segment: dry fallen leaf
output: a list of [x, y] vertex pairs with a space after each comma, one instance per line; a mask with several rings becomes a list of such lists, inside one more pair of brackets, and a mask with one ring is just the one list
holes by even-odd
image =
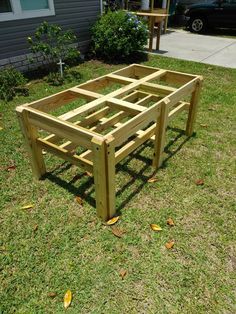
[[204, 185], [204, 183], [203, 179], [199, 179], [198, 180], [197, 179], [195, 183], [197, 184], [195, 185]]
[[119, 220], [120, 216], [115, 216], [117, 217], [114, 217], [106, 222], [107, 225], [113, 225], [114, 224]]
[[46, 295], [49, 297], [53, 298], [57, 296], [58, 295], [54, 292], [50, 292]]
[[35, 224], [33, 228], [33, 230], [35, 233], [38, 229], [38, 224]]
[[167, 220], [167, 224], [171, 226], [174, 226], [175, 224], [172, 218], [168, 218]]
[[85, 174], [90, 177], [94, 176], [91, 174], [93, 173], [91, 173], [87, 171], [86, 170]]
[[155, 224], [150, 224], [151, 229], [154, 231], [161, 231], [162, 229], [159, 225]]
[[25, 210], [33, 208], [35, 206], [32, 204], [28, 204], [30, 205], [26, 205], [20, 208], [23, 210]]
[[83, 205], [83, 200], [80, 196], [76, 196], [76, 201], [81, 205]]
[[148, 183], [152, 183], [158, 181], [158, 179], [154, 177], [152, 177], [148, 179]]
[[43, 155], [46, 155], [47, 152], [43, 149], [42, 152]]
[[120, 270], [119, 274], [122, 280], [123, 280], [126, 275], [127, 275], [127, 271], [123, 269], [121, 270]]
[[17, 169], [16, 168], [16, 166], [15, 165], [11, 165], [7, 167], [6, 170], [9, 171]]
[[206, 124], [200, 124], [201, 127], [207, 128], [209, 126]]
[[72, 299], [72, 293], [69, 289], [64, 296], [64, 308], [66, 309], [70, 306]]
[[116, 237], [121, 238], [123, 236], [124, 232], [120, 229], [116, 227], [113, 227], [112, 230], [112, 232]]
[[168, 250], [169, 249], [173, 248], [173, 247], [175, 243], [174, 241], [170, 241], [166, 243], [165, 246]]

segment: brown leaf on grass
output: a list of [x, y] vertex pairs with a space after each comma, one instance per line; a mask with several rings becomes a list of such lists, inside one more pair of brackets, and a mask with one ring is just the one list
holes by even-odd
[[6, 170], [9, 171], [17, 169], [16, 168], [16, 166], [15, 165], [11, 165], [7, 167]]
[[112, 227], [112, 232], [116, 237], [121, 238], [123, 235], [124, 233], [125, 232], [120, 229], [116, 227]]
[[150, 224], [151, 229], [154, 231], [161, 231], [162, 229], [159, 225], [155, 224]]
[[121, 269], [119, 273], [119, 276], [121, 277], [122, 281], [127, 274], [127, 271], [123, 269]]
[[43, 148], [42, 153], [44, 155], [48, 154], [47, 153]]
[[75, 198], [78, 204], [79, 203], [81, 205], [83, 205], [83, 200], [80, 196], [76, 196], [76, 198]]
[[201, 186], [199, 185], [204, 185], [204, 180], [203, 179], [199, 179], [195, 181], [196, 185]]
[[29, 204], [29, 205], [22, 206], [21, 209], [24, 210], [30, 209], [34, 207], [34, 205], [33, 204]]
[[35, 233], [38, 229], [38, 224], [35, 224], [33, 228], [33, 230]]
[[65, 293], [64, 298], [64, 308], [66, 309], [70, 306], [72, 299], [72, 292], [69, 290]]
[[48, 297], [53, 298], [57, 296], [58, 295], [54, 292], [49, 292], [47, 295]]
[[167, 220], [167, 224], [171, 226], [174, 226], [175, 224], [172, 218], [168, 218]]
[[167, 249], [172, 249], [175, 243], [174, 241], [170, 241], [166, 243], [165, 246]]
[[91, 173], [87, 171], [86, 170], [85, 175], [91, 177], [93, 176], [92, 173]]
[[155, 177], [152, 177], [148, 179], [148, 183], [152, 183], [157, 181], [159, 180]]
[[200, 124], [201, 127], [206, 128], [209, 126], [206, 124]]
[[114, 217], [106, 222], [107, 225], [113, 225], [114, 224], [119, 220], [120, 216], [115, 216], [117, 217]]

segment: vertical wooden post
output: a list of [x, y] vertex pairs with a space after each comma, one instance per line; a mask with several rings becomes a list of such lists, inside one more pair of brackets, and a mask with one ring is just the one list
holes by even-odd
[[17, 109], [16, 107], [17, 114], [22, 131], [22, 132], [24, 136], [26, 145], [29, 155], [33, 174], [34, 174], [35, 178], [39, 179], [46, 173], [46, 169], [41, 148], [37, 145], [36, 140], [38, 136], [37, 135], [37, 129], [29, 123], [27, 115], [27, 110], [25, 110], [20, 107], [18, 107]]
[[[164, 30], [164, 35], [166, 33], [168, 24], [168, 15], [165, 19]], [[166, 14], [169, 14], [170, 6], [170, 0], [167, 0]]]
[[149, 39], [149, 51], [152, 51], [153, 44], [154, 28], [155, 18], [152, 16], [147, 17], [149, 18], [149, 30], [150, 34]]
[[162, 22], [158, 22], [157, 36], [156, 43], [156, 50], [159, 50], [160, 48], [160, 40], [161, 32]]
[[165, 143], [166, 131], [168, 121], [169, 105], [168, 107], [169, 102], [170, 102], [168, 98], [167, 99], [163, 101], [161, 105], [161, 109], [159, 119], [157, 119], [157, 122], [155, 134], [154, 152], [153, 163], [153, 167], [158, 168], [162, 165], [163, 159], [163, 155]]
[[95, 137], [92, 139], [93, 149], [93, 163], [94, 171], [93, 169], [95, 187], [96, 201], [97, 215], [101, 217], [105, 221], [111, 218], [115, 215], [115, 148], [113, 144], [113, 137], [111, 137], [107, 140], [101, 140]]
[[199, 77], [199, 81], [197, 81], [195, 89], [192, 94], [191, 100], [190, 103], [188, 118], [186, 126], [186, 134], [187, 136], [191, 136], [193, 132], [194, 124], [196, 119], [197, 107], [199, 100], [201, 88], [203, 80], [203, 78], [201, 77]]

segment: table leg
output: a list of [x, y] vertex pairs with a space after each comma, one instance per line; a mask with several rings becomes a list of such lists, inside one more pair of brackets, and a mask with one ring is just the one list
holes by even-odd
[[96, 201], [97, 215], [102, 218], [103, 221], [106, 221], [111, 218], [115, 215], [115, 149], [112, 142], [102, 140], [94, 138], [92, 141], [93, 149], [93, 159], [94, 171], [93, 169], [95, 187]]
[[154, 28], [154, 22], [155, 18], [150, 16], [149, 19], [149, 30], [150, 34], [149, 39], [149, 51], [152, 51], [153, 44]]
[[30, 124], [28, 118], [27, 111], [20, 108], [17, 109], [17, 114], [22, 131], [22, 132], [24, 136], [27, 149], [29, 154], [32, 170], [34, 175], [36, 179], [41, 179], [46, 172], [46, 169], [43, 157], [42, 150], [37, 143], [38, 131], [36, 127]]
[[199, 81], [198, 81], [195, 89], [193, 93], [192, 93], [189, 110], [188, 118], [186, 128], [186, 134], [187, 136], [191, 136], [193, 134], [193, 130], [196, 117], [197, 107], [199, 100], [202, 83], [203, 79], [202, 80], [202, 76]]
[[162, 22], [159, 22], [158, 24], [157, 35], [156, 46], [156, 50], [159, 50], [160, 48], [160, 43], [161, 29]]

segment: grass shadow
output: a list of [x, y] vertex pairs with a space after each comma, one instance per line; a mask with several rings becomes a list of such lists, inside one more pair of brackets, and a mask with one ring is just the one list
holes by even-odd
[[[148, 179], [156, 174], [157, 170], [150, 171], [152, 162], [150, 157], [142, 155], [147, 148], [150, 150], [154, 147], [150, 140], [148, 141], [128, 156], [116, 166], [116, 173], [118, 173], [131, 176], [131, 179], [126, 182], [121, 188], [116, 191], [116, 196], [118, 200], [119, 204], [116, 209], [118, 215], [121, 214], [122, 209], [140, 192], [147, 183]], [[62, 174], [71, 168], [71, 164], [65, 162], [45, 175], [44, 178], [47, 179], [65, 189], [74, 196], [78, 195], [89, 203], [91, 207], [96, 207], [96, 204], [94, 196], [94, 182], [93, 177], [88, 177], [79, 186], [75, 186], [76, 182], [84, 177], [86, 173], [80, 173], [74, 176], [69, 182], [57, 175]], [[186, 137], [184, 130], [172, 127], [168, 127], [168, 130], [172, 132], [177, 133], [175, 137], [169, 141], [165, 147], [164, 151], [167, 155], [161, 167], [163, 169], [167, 167], [168, 162], [183, 146], [187, 142], [196, 135], [195, 134], [191, 137]], [[143, 167], [133, 167], [130, 163], [131, 161], [136, 164], [141, 162]], [[126, 195], [127, 188], [131, 191], [128, 196]], [[180, 140], [180, 144], [176, 145]]]

